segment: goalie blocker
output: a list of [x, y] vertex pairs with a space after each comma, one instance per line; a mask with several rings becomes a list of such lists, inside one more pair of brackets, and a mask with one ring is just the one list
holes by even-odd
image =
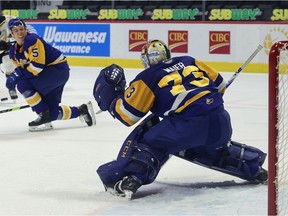
[[[162, 154], [146, 145], [140, 142], [146, 132], [160, 122], [159, 118], [153, 114], [151, 114], [139, 125], [133, 130], [124, 142], [121, 148], [116, 160], [110, 162], [102, 165], [97, 170], [97, 172], [104, 185], [106, 190], [113, 191], [113, 187], [124, 177], [129, 175], [131, 173], [141, 173], [142, 178], [141, 184], [138, 186], [152, 183], [156, 178], [161, 167], [169, 158], [169, 155]], [[245, 180], [260, 183], [267, 181], [267, 171], [261, 168], [266, 158], [266, 154], [254, 147], [232, 141], [229, 141], [219, 154], [212, 156], [204, 151], [202, 154], [192, 148], [178, 152], [173, 156], [176, 156], [199, 165], [215, 170], [238, 177]], [[146, 172], [143, 173], [146, 167]]]

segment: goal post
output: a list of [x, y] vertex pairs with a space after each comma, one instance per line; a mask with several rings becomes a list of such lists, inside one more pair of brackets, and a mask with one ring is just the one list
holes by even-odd
[[269, 57], [269, 109], [268, 107], [269, 117], [268, 152], [268, 215], [288, 215], [288, 41], [279, 41], [274, 43], [270, 50]]

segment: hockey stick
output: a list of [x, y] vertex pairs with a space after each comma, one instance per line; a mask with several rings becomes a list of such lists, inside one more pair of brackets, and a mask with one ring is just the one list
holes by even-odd
[[23, 106], [16, 107], [3, 110], [0, 110], [0, 114], [3, 113], [14, 111], [16, 111], [22, 109], [28, 108], [31, 106], [27, 105], [23, 105]]
[[263, 47], [263, 46], [259, 44], [255, 51], [249, 56], [249, 57], [240, 67], [232, 76], [227, 82], [226, 84], [226, 88], [228, 88], [232, 82], [236, 79], [239, 74], [251, 61], [259, 52]]
[[0, 101], [7, 101], [9, 99], [6, 97], [2, 97], [4, 98], [0, 98]]

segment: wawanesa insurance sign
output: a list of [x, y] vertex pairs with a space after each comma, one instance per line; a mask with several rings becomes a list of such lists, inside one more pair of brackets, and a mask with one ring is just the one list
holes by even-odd
[[81, 23], [27, 23], [27, 26], [30, 31], [36, 33], [52, 46], [62, 51], [64, 55], [69, 56], [106, 57], [110, 57], [110, 24], [95, 24], [91, 23], [87, 24]]

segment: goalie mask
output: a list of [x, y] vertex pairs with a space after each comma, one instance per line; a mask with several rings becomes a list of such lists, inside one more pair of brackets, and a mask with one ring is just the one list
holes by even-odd
[[149, 40], [147, 44], [144, 46], [143, 46], [141, 54], [141, 59], [142, 63], [145, 68], [149, 68], [150, 66], [155, 65], [160, 62], [164, 61], [171, 58], [171, 54], [169, 49], [168, 48], [165, 43], [160, 40]]

